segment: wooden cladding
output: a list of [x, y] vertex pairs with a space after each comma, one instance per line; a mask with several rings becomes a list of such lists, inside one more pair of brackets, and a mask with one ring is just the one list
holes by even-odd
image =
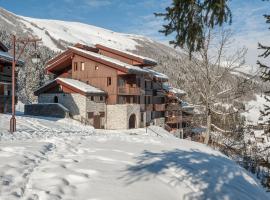
[[125, 86], [127, 87], [118, 87], [118, 94], [121, 95], [140, 95], [140, 88], [136, 87], [131, 87]]
[[165, 104], [154, 104], [154, 110], [157, 111], [165, 111]]

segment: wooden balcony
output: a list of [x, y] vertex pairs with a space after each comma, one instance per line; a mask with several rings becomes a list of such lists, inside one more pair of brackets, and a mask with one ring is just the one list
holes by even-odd
[[166, 105], [166, 110], [172, 111], [176, 111], [181, 110], [181, 105], [180, 107], [179, 103], [170, 103]]
[[171, 124], [178, 123], [182, 122], [182, 117], [180, 116], [167, 116], [166, 119], [166, 123]]
[[145, 110], [148, 111], [152, 111], [153, 109], [153, 104], [146, 104], [145, 106]]
[[154, 110], [157, 111], [165, 111], [165, 104], [154, 104]]
[[118, 87], [118, 94], [121, 95], [140, 95], [140, 88], [138, 87]]
[[0, 82], [6, 82], [11, 83], [12, 81], [12, 76], [8, 74], [4, 73], [0, 73]]

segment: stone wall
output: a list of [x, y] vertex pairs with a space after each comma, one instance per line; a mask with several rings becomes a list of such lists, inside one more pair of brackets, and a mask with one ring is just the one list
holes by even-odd
[[166, 126], [165, 125], [165, 119], [163, 116], [162, 118], [158, 118], [154, 119], [154, 125], [162, 127]]
[[129, 127], [129, 119], [132, 114], [135, 114], [136, 116], [136, 128], [139, 128], [140, 126], [140, 105], [138, 104], [119, 104], [115, 105], [107, 105], [107, 129], [128, 129]]
[[86, 119], [86, 97], [82, 95], [78, 94], [54, 93], [45, 93], [39, 95], [38, 100], [39, 103], [54, 103], [54, 99], [57, 95], [58, 101], [58, 103], [62, 104], [64, 106], [69, 109], [70, 115], [72, 118], [81, 121], [83, 121], [83, 119]]
[[49, 103], [47, 104], [31, 104], [25, 105], [24, 112], [25, 116], [26, 115], [43, 116], [50, 117], [64, 118], [69, 117], [69, 110], [62, 105], [57, 103]]

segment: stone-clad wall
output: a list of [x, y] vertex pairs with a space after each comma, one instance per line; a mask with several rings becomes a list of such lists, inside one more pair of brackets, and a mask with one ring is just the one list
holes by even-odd
[[165, 125], [165, 119], [163, 116], [162, 118], [158, 118], [154, 119], [154, 124], [157, 126], [164, 127]]
[[115, 105], [107, 105], [107, 129], [128, 129], [129, 127], [129, 119], [132, 114], [135, 114], [136, 116], [136, 128], [139, 128], [140, 126], [140, 105], [138, 104], [119, 104]]
[[[89, 97], [86, 98], [86, 112], [94, 112], [94, 115], [99, 115], [101, 111], [102, 112], [105, 112], [105, 117], [102, 117], [101, 120], [101, 126], [105, 126], [106, 120], [106, 108], [105, 99], [104, 101], [100, 101], [99, 98], [99, 96], [95, 96], [94, 99], [94, 101], [91, 101], [91, 98]], [[93, 119], [88, 119], [89, 123], [93, 125]]]
[[67, 109], [60, 104], [56, 103], [48, 103], [46, 104], [33, 104], [25, 105], [24, 112], [25, 115], [43, 116], [49, 117], [53, 117], [62, 118], [69, 117], [69, 113], [68, 109]]
[[86, 119], [86, 97], [82, 95], [78, 94], [73, 94], [55, 93], [45, 93], [39, 95], [38, 100], [39, 103], [54, 103], [54, 99], [56, 95], [58, 98], [58, 103], [62, 104], [64, 106], [68, 109], [69, 109], [71, 117], [77, 120], [81, 121], [84, 119]]

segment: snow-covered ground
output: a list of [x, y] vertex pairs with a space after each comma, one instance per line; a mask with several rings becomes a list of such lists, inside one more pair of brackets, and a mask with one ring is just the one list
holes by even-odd
[[257, 199], [270, 199], [253, 176], [222, 154], [209, 148], [205, 145], [172, 137], [166, 131], [156, 127], [150, 127], [146, 134], [146, 129], [140, 129], [116, 131], [95, 130], [91, 127], [84, 126], [67, 119], [43, 118], [20, 116], [16, 119], [18, 123], [17, 132], [12, 135], [8, 133], [8, 125], [9, 115], [0, 115], [0, 200], [26, 199], [55, 200], [62, 199], [93, 200], [160, 199]]
[[77, 22], [72, 22], [56, 20], [44, 19], [38, 19], [27, 17], [17, 16], [22, 23], [29, 29], [31, 29], [35, 35], [41, 38], [44, 45], [48, 47], [53, 50], [59, 51], [60, 50], [58, 46], [56, 46], [52, 39], [59, 40], [63, 40], [72, 43], [81, 43], [90, 45], [93, 44], [101, 44], [119, 48], [123, 50], [135, 50], [137, 44], [136, 40], [150, 41], [150, 39], [142, 36], [120, 33], [115, 32], [102, 28], [90, 25]]
[[264, 95], [257, 95], [259, 94], [255, 95], [256, 99], [246, 102], [245, 107], [246, 105], [246, 112], [242, 114], [246, 117], [246, 119], [248, 124], [258, 125], [256, 124], [261, 123], [262, 123], [266, 121], [269, 118], [265, 117], [261, 117], [261, 111], [265, 110], [264, 109], [264, 105], [266, 105], [270, 106], [270, 103], [266, 101]]

